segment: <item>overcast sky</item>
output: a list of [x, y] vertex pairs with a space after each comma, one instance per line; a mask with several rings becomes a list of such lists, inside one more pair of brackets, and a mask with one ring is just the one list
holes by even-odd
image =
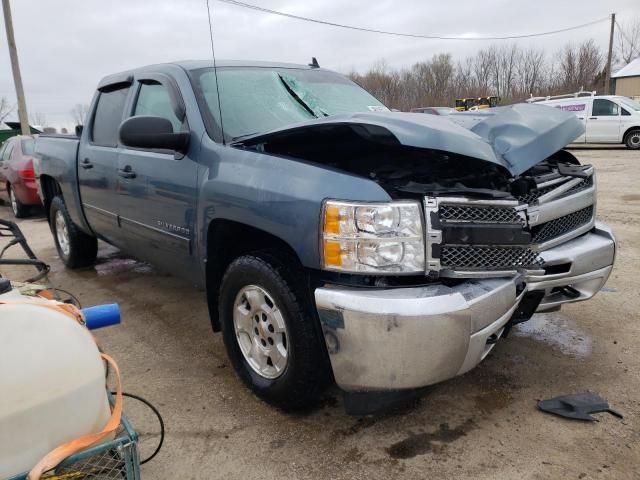
[[[72, 125], [70, 110], [77, 103], [89, 103], [96, 84], [103, 75], [148, 64], [175, 60], [210, 58], [211, 52], [205, 0], [104, 1], [92, 0], [12, 0], [14, 25], [29, 113], [40, 112], [51, 126]], [[246, 0], [268, 8], [329, 21], [386, 30], [423, 34], [488, 36], [530, 33], [556, 29], [588, 22], [606, 16], [614, 10], [622, 23], [640, 15], [640, 0], [459, 0], [437, 1], [415, 0]], [[352, 70], [362, 71], [382, 58], [392, 67], [407, 66], [441, 52], [451, 52], [455, 58], [471, 55], [492, 42], [440, 41], [392, 37], [313, 24], [244, 9], [211, 0], [217, 58], [269, 60], [306, 63], [315, 55], [322, 66], [346, 73]], [[553, 51], [567, 43], [592, 38], [606, 51], [609, 23], [603, 23], [570, 32], [518, 42], [524, 46], [535, 45]], [[5, 35], [0, 33], [0, 95], [14, 101], [15, 96]]]

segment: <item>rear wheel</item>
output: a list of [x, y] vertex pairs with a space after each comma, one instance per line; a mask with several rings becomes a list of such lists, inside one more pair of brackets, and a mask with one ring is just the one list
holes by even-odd
[[314, 405], [327, 382], [327, 367], [324, 360], [324, 352], [319, 341], [302, 284], [292, 268], [287, 267], [285, 263], [271, 256], [258, 254], [241, 256], [233, 261], [226, 271], [221, 284], [219, 306], [223, 337], [229, 357], [238, 375], [256, 394], [271, 404], [287, 410], [306, 408]]
[[625, 137], [625, 142], [626, 146], [630, 149], [640, 149], [640, 129], [636, 130], [633, 130], [627, 133]]
[[22, 204], [15, 194], [13, 189], [9, 184], [8, 191], [12, 210], [16, 218], [23, 218], [29, 215], [29, 206]]
[[50, 214], [50, 224], [58, 254], [67, 267], [72, 268], [78, 268], [88, 266], [94, 263], [97, 255], [97, 239], [83, 232], [72, 222], [63, 199], [58, 195], [51, 201]]

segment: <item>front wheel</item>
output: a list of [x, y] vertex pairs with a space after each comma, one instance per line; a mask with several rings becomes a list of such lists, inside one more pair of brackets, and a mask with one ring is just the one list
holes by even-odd
[[635, 150], [640, 149], [640, 130], [633, 130], [627, 134], [625, 138], [625, 142], [626, 146], [630, 149], [634, 149]]
[[324, 355], [306, 297], [300, 281], [292, 270], [279, 260], [267, 255], [245, 255], [232, 262], [222, 280], [219, 306], [223, 337], [228, 355], [239, 377], [260, 397], [274, 405], [287, 410], [307, 408], [314, 405], [326, 385], [327, 373]]
[[88, 266], [93, 264], [97, 256], [97, 238], [86, 234], [80, 230], [72, 221], [62, 197], [57, 196], [51, 201], [50, 214], [50, 224], [58, 254], [66, 266], [73, 269]]

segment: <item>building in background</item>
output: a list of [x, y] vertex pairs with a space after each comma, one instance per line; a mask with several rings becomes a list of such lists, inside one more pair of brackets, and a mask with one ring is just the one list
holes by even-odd
[[621, 95], [631, 97], [637, 100], [640, 99], [640, 57], [638, 57], [613, 75], [612, 78], [615, 82], [614, 91], [616, 95]]

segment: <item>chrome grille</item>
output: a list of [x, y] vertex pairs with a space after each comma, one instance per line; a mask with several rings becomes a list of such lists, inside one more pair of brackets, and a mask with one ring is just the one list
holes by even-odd
[[534, 227], [531, 230], [533, 243], [541, 243], [560, 236], [589, 223], [593, 217], [593, 205]]
[[510, 270], [520, 267], [520, 268], [540, 266], [541, 262], [536, 253], [525, 247], [505, 247], [473, 246], [442, 246], [441, 251], [440, 261], [443, 268], [450, 268], [458, 270]]
[[[538, 198], [547, 193], [557, 188], [563, 184], [556, 184], [550, 186], [528, 192], [529, 193], [519, 196], [518, 195], [518, 200], [523, 203], [534, 204], [537, 202]], [[593, 185], [593, 177], [589, 176], [563, 194], [559, 198], [570, 195], [579, 191], [589, 188]]]
[[446, 221], [459, 222], [496, 223], [524, 223], [516, 210], [512, 207], [480, 206], [457, 205], [451, 204], [445, 204], [440, 206], [439, 211], [439, 218]]

